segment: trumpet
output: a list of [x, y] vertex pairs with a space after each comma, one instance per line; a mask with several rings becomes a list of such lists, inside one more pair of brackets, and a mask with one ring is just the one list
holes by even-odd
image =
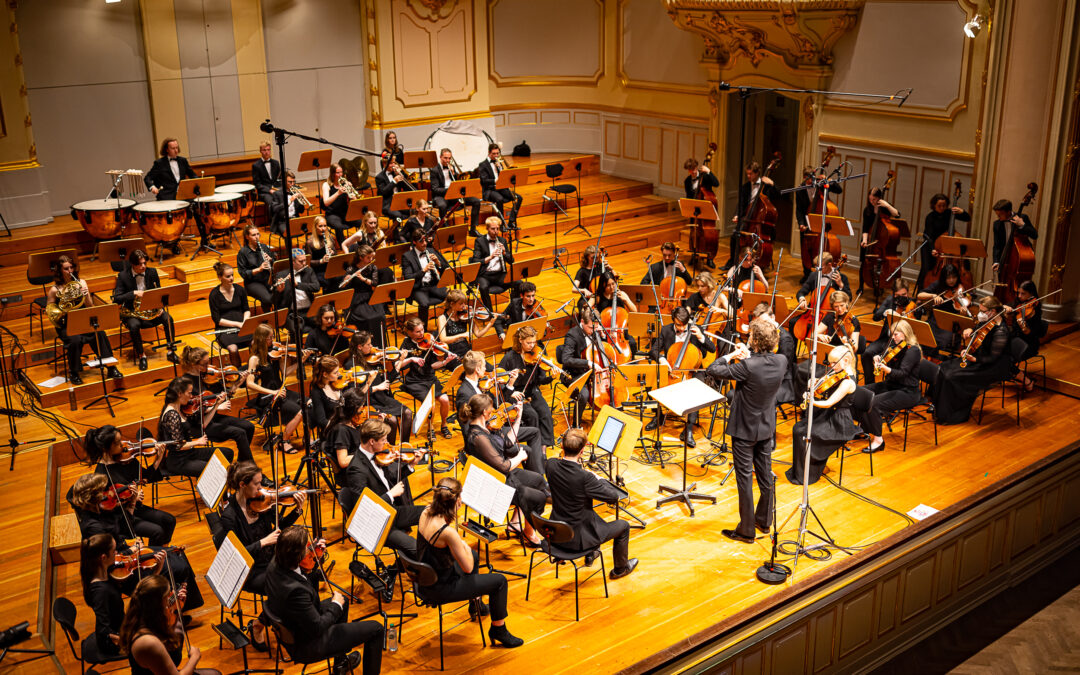
[[351, 183], [343, 176], [338, 179], [338, 187], [347, 194], [350, 200], [359, 199], [359, 193]]
[[303, 205], [305, 209], [310, 209], [312, 206], [310, 200], [308, 200], [299, 186], [294, 184], [290, 188], [290, 193], [296, 196], [297, 200]]

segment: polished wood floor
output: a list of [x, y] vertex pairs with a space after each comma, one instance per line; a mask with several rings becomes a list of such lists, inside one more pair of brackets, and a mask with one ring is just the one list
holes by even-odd
[[[618, 671], [725, 618], [766, 599], [785, 588], [761, 585], [753, 574], [768, 553], [764, 538], [749, 546], [723, 539], [719, 531], [736, 523], [737, 503], [734, 479], [723, 481], [729, 467], [701, 468], [700, 455], [711, 449], [705, 437], [710, 419], [704, 417], [688, 465], [688, 480], [698, 482], [698, 490], [718, 497], [716, 505], [697, 504], [695, 517], [676, 503], [656, 509], [657, 485], [679, 485], [683, 472], [672, 456], [664, 468], [643, 463], [639, 455], [619, 468], [630, 494], [628, 508], [647, 522], [647, 529], [632, 532], [630, 550], [642, 562], [633, 576], [608, 583], [610, 597], [605, 599], [599, 577], [581, 584], [581, 622], [575, 622], [572, 572], [563, 570], [556, 581], [549, 565], [537, 566], [528, 602], [523, 579], [510, 581], [509, 629], [527, 641], [522, 649], [482, 648], [475, 625], [462, 625], [445, 634], [447, 670], [457, 672], [523, 667], [543, 672]], [[872, 477], [868, 457], [854, 447], [843, 463], [843, 488], [837, 487], [840, 460], [830, 461], [831, 473], [809, 490], [810, 502], [834, 541], [855, 551], [903, 529], [911, 522], [903, 514], [922, 503], [941, 510], [1075, 440], [1080, 400], [1036, 389], [1021, 400], [1021, 424], [1017, 426], [1011, 406], [988, 401], [983, 423], [938, 428], [939, 444], [934, 444], [931, 424], [912, 425], [906, 453], [901, 451], [903, 428], [887, 434], [887, 450], [875, 456]], [[27, 619], [33, 629], [51, 598], [43, 597], [49, 502], [62, 514], [70, 510], [59, 496], [88, 468], [75, 464], [62, 467], [54, 485], [49, 480], [48, 452], [30, 445], [0, 477], [0, 490], [9, 497], [0, 506], [0, 519], [13, 535], [0, 552], [0, 567], [5, 591], [0, 598], [1, 627]], [[383, 654], [385, 672], [438, 670], [438, 620], [433, 609], [419, 609], [419, 618], [406, 622], [399, 651]], [[197, 521], [189, 493], [163, 487], [160, 505], [180, 520], [173, 541], [185, 544], [197, 574], [204, 574], [214, 554], [205, 523]], [[608, 245], [614, 252], [627, 242], [648, 242], [611, 256], [611, 261], [630, 283], [641, 279], [646, 254], [659, 252], [654, 229], [628, 210], [626, 230]], [[188, 634], [203, 651], [202, 665], [229, 672], [243, 667], [238, 653], [221, 649], [209, 623], [218, 621], [218, 608], [204, 582], [208, 605], [194, 612], [197, 624]], [[92, 617], [81, 601], [76, 564], [53, 567], [55, 595], [71, 598], [79, 609], [78, 627], [83, 637], [92, 630]], [[780, 478], [776, 506], [783, 541], [796, 537], [801, 489]], [[16, 665], [12, 672], [77, 671], [78, 667], [60, 634], [55, 633], [58, 662], [31, 661], [12, 653], [0, 666]], [[151, 395], [160, 385], [146, 382], [126, 392], [132, 399], [119, 410], [123, 422], [156, 417], [161, 403]], [[518, 544], [503, 539], [491, 546], [492, 563], [500, 569], [527, 573], [528, 561]], [[569, 283], [562, 275], [547, 271], [537, 283], [548, 307], [557, 307], [570, 297]], [[102, 410], [70, 412], [65, 404], [49, 408], [81, 433], [110, 419]], [[773, 469], [781, 476], [791, 458], [791, 418], [781, 424]], [[334, 580], [347, 586], [351, 544], [333, 546]], [[791, 294], [797, 288], [799, 262], [786, 256], [780, 272], [780, 292]], [[791, 584], [823, 570], [847, 554], [838, 551], [830, 561], [799, 561]], [[18, 438], [23, 441], [52, 435], [38, 419], [19, 419]], [[520, 248], [519, 258], [539, 256], [554, 244], [550, 233], [529, 234], [537, 249]], [[375, 609], [375, 601], [360, 584], [358, 594], [366, 601], [351, 612], [354, 618]], [[328, 498], [324, 502], [329, 538], [340, 535], [340, 518], [331, 520]], [[451, 455], [460, 445], [460, 439], [439, 440], [435, 448]], [[1065, 359], [1048, 357], [1049, 375], [1071, 366]], [[673, 446], [679, 428], [670, 424], [664, 432], [681, 461], [681, 450]], [[250, 653], [251, 668], [270, 667], [265, 657]], [[423, 471], [413, 478], [418, 489], [429, 484]], [[256, 459], [268, 469], [268, 456], [256, 449]], [[561, 413], [555, 413], [556, 431], [565, 427]], [[296, 457], [289, 457], [289, 470], [295, 469]], [[722, 442], [719, 426], [711, 437]], [[566, 241], [560, 221], [560, 247]]]

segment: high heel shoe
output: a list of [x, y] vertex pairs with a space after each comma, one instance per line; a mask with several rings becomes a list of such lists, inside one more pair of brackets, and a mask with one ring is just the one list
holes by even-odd
[[264, 633], [264, 639], [261, 643], [255, 639], [254, 628], [255, 621], [253, 620], [248, 623], [246, 630], [250, 644], [256, 651], [267, 653], [269, 652], [269, 647], [267, 642], [265, 639], [265, 630]]

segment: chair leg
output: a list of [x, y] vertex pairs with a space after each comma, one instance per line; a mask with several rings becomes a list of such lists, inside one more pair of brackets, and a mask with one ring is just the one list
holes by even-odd
[[530, 557], [529, 561], [530, 565], [529, 571], [527, 579], [527, 586], [525, 598], [527, 602], [529, 599], [529, 594], [531, 586], [531, 579], [534, 567], [534, 559], [536, 554], [539, 550], [534, 550]]
[[444, 656], [443, 633], [443, 609], [441, 603], [438, 607], [439, 615], [439, 639], [440, 661], [440, 671], [444, 670]]
[[[908, 439], [908, 430], [909, 426], [910, 410], [904, 410], [904, 439], [903, 443], [902, 452], [906, 452], [906, 447]], [[871, 455], [872, 458], [872, 452]]]
[[839, 451], [841, 459], [839, 477], [838, 481], [838, 485], [842, 485], [843, 470], [844, 466], [844, 461], [847, 447], [846, 444], [841, 447]]
[[575, 562], [571, 561], [571, 565], [573, 566], [575, 578], [574, 582], [575, 598], [575, 621], [580, 621], [579, 600], [579, 571], [578, 566]]
[[601, 571], [605, 595], [605, 598], [609, 598], [607, 583], [607, 577], [605, 561], [604, 555], [602, 551], [600, 551], [599, 560], [600, 558]]

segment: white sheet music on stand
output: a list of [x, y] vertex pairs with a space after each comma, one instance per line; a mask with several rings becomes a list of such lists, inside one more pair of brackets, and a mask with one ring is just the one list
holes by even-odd
[[223, 606], [229, 608], [233, 607], [251, 570], [251, 557], [240, 544], [234, 533], [230, 532], [218, 550], [205, 576], [207, 581], [215, 595]]
[[225, 489], [228, 469], [228, 464], [219, 450], [215, 450], [202, 471], [197, 481], [196, 488], [205, 505], [210, 509], [215, 509]]
[[493, 468], [474, 458], [470, 458], [467, 463], [465, 477], [462, 488], [461, 499], [466, 506], [475, 510], [481, 515], [497, 523], [503, 523], [515, 494], [515, 489], [505, 484], [505, 477]]
[[683, 381], [650, 391], [648, 395], [678, 416], [682, 417], [689, 413], [697, 411], [710, 406], [722, 399], [724, 395], [695, 378], [688, 378]]
[[370, 553], [377, 554], [381, 548], [395, 515], [393, 508], [373, 497], [365, 490], [358, 501], [347, 523], [346, 532], [361, 548]]
[[417, 436], [424, 423], [428, 421], [428, 418], [432, 411], [434, 400], [434, 386], [432, 386], [416, 413], [414, 418], [413, 425], [412, 436]]

